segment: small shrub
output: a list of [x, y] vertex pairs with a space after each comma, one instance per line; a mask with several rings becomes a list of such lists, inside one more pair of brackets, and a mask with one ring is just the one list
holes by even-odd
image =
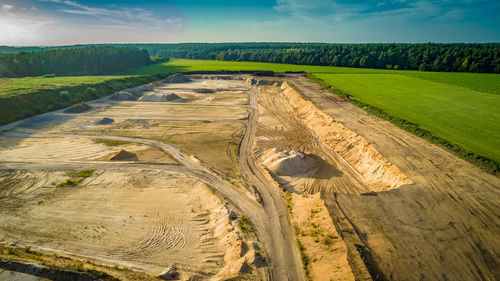
[[78, 271], [80, 271], [80, 272], [84, 270], [84, 267], [82, 263], [79, 263], [75, 265], [75, 269]]
[[85, 90], [85, 95], [90, 98], [97, 98], [98, 96], [98, 92], [95, 88], [89, 87]]
[[13, 248], [7, 248], [7, 254], [10, 255], [16, 255], [16, 256], [18, 255], [17, 251]]
[[43, 78], [52, 78], [57, 76], [54, 74], [46, 74], [41, 76]]
[[66, 90], [59, 92], [59, 96], [62, 100], [66, 101], [70, 101], [71, 99], [71, 94]]
[[332, 243], [332, 239], [333, 237], [329, 232], [321, 241], [322, 244], [325, 245], [330, 245]]
[[247, 234], [252, 231], [253, 231], [253, 227], [251, 223], [247, 217], [243, 216], [241, 216], [240, 221], [239, 227], [243, 233]]

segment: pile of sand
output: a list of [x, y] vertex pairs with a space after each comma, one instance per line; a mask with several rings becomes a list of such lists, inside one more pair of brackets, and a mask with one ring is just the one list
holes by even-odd
[[106, 117], [98, 121], [96, 121], [97, 126], [98, 125], [105, 125], [110, 124], [114, 122], [114, 119], [108, 118]]
[[171, 75], [164, 80], [167, 83], [184, 83], [191, 82], [192, 80], [184, 75], [180, 73], [175, 73], [177, 74]]
[[137, 161], [139, 160], [136, 154], [123, 150], [117, 153], [117, 154], [110, 158], [110, 160], [115, 161]]
[[173, 93], [166, 93], [152, 92], [154, 93], [150, 93], [143, 95], [140, 99], [139, 97], [138, 101], [147, 102], [183, 102], [186, 100], [185, 99]]
[[315, 173], [316, 167], [315, 160], [298, 151], [284, 151], [277, 148], [273, 148], [265, 151], [262, 155], [263, 162], [261, 163], [265, 166], [273, 173], [277, 175], [283, 176], [298, 177], [308, 177]]
[[69, 108], [64, 111], [64, 112], [69, 113], [79, 113], [90, 110], [91, 108], [88, 104], [84, 103], [78, 103], [73, 105]]
[[128, 92], [117, 92], [115, 93], [109, 97], [110, 100], [117, 101], [135, 101], [137, 100], [135, 96]]

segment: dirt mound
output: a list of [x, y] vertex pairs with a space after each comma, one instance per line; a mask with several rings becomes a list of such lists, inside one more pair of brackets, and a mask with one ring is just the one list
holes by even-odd
[[176, 74], [170, 76], [165, 79], [165, 82], [168, 83], [184, 83], [191, 82], [192, 80], [184, 75], [180, 73], [176, 73]]
[[150, 93], [146, 94], [140, 98], [139, 97], [138, 101], [147, 102], [183, 102], [186, 100], [185, 99], [173, 93], [158, 93], [154, 92], [156, 93]]
[[314, 159], [306, 157], [306, 155], [300, 152], [296, 151], [284, 151], [277, 148], [273, 148], [264, 152], [262, 156], [263, 161], [263, 165], [267, 167], [270, 171], [277, 175], [283, 176], [298, 177], [307, 177], [313, 174], [316, 170], [315, 163]]
[[117, 154], [110, 158], [110, 160], [115, 161], [137, 161], [139, 160], [136, 154], [123, 150], [117, 153]]
[[69, 108], [64, 111], [64, 112], [69, 113], [81, 113], [90, 110], [91, 108], [88, 104], [84, 103], [78, 103], [73, 105]]
[[109, 97], [110, 100], [117, 101], [135, 101], [137, 100], [135, 96], [128, 92], [117, 92], [115, 93]]
[[107, 125], [112, 123], [116, 121], [112, 119], [107, 117], [105, 117], [100, 120], [96, 122], [94, 122], [98, 125]]

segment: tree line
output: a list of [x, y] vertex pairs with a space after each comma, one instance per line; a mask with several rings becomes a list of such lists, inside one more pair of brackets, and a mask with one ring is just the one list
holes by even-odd
[[500, 43], [482, 44], [443, 44], [433, 43], [417, 44], [395, 43], [343, 44], [317, 43], [182, 43], [180, 44], [106, 44], [47, 47], [10, 47], [0, 46], [0, 76], [9, 77], [33, 76], [51, 73], [62, 75], [91, 75], [114, 74], [135, 66], [151, 63], [150, 56], [157, 60], [173, 58], [200, 59], [234, 61], [246, 61], [331, 66], [432, 71], [493, 73], [500, 73]]
[[98, 75], [115, 74], [140, 65], [151, 63], [150, 57], [147, 50], [128, 47], [106, 46], [87, 46], [89, 47], [69, 48], [53, 49], [30, 52], [23, 51], [16, 54], [6, 54], [0, 55], [0, 77], [14, 77], [37, 76], [48, 74], [63, 75]]
[[424, 44], [388, 43], [358, 44], [296, 43], [187, 43], [183, 44], [145, 44], [127, 45], [147, 50], [152, 56], [163, 57], [233, 61], [246, 61], [280, 63], [308, 65], [335, 66], [388, 69], [397, 69], [431, 71], [462, 72], [479, 72], [500, 73], [500, 44], [446, 44], [428, 43]]

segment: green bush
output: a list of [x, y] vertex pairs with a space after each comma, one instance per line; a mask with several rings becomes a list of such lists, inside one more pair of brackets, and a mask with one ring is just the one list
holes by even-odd
[[60, 92], [59, 93], [59, 97], [64, 101], [70, 101], [71, 99], [71, 95], [68, 91], [64, 90]]
[[85, 93], [86, 97], [90, 99], [95, 98], [99, 97], [98, 96], [98, 93], [96, 89], [91, 87], [88, 87], [85, 91]]

